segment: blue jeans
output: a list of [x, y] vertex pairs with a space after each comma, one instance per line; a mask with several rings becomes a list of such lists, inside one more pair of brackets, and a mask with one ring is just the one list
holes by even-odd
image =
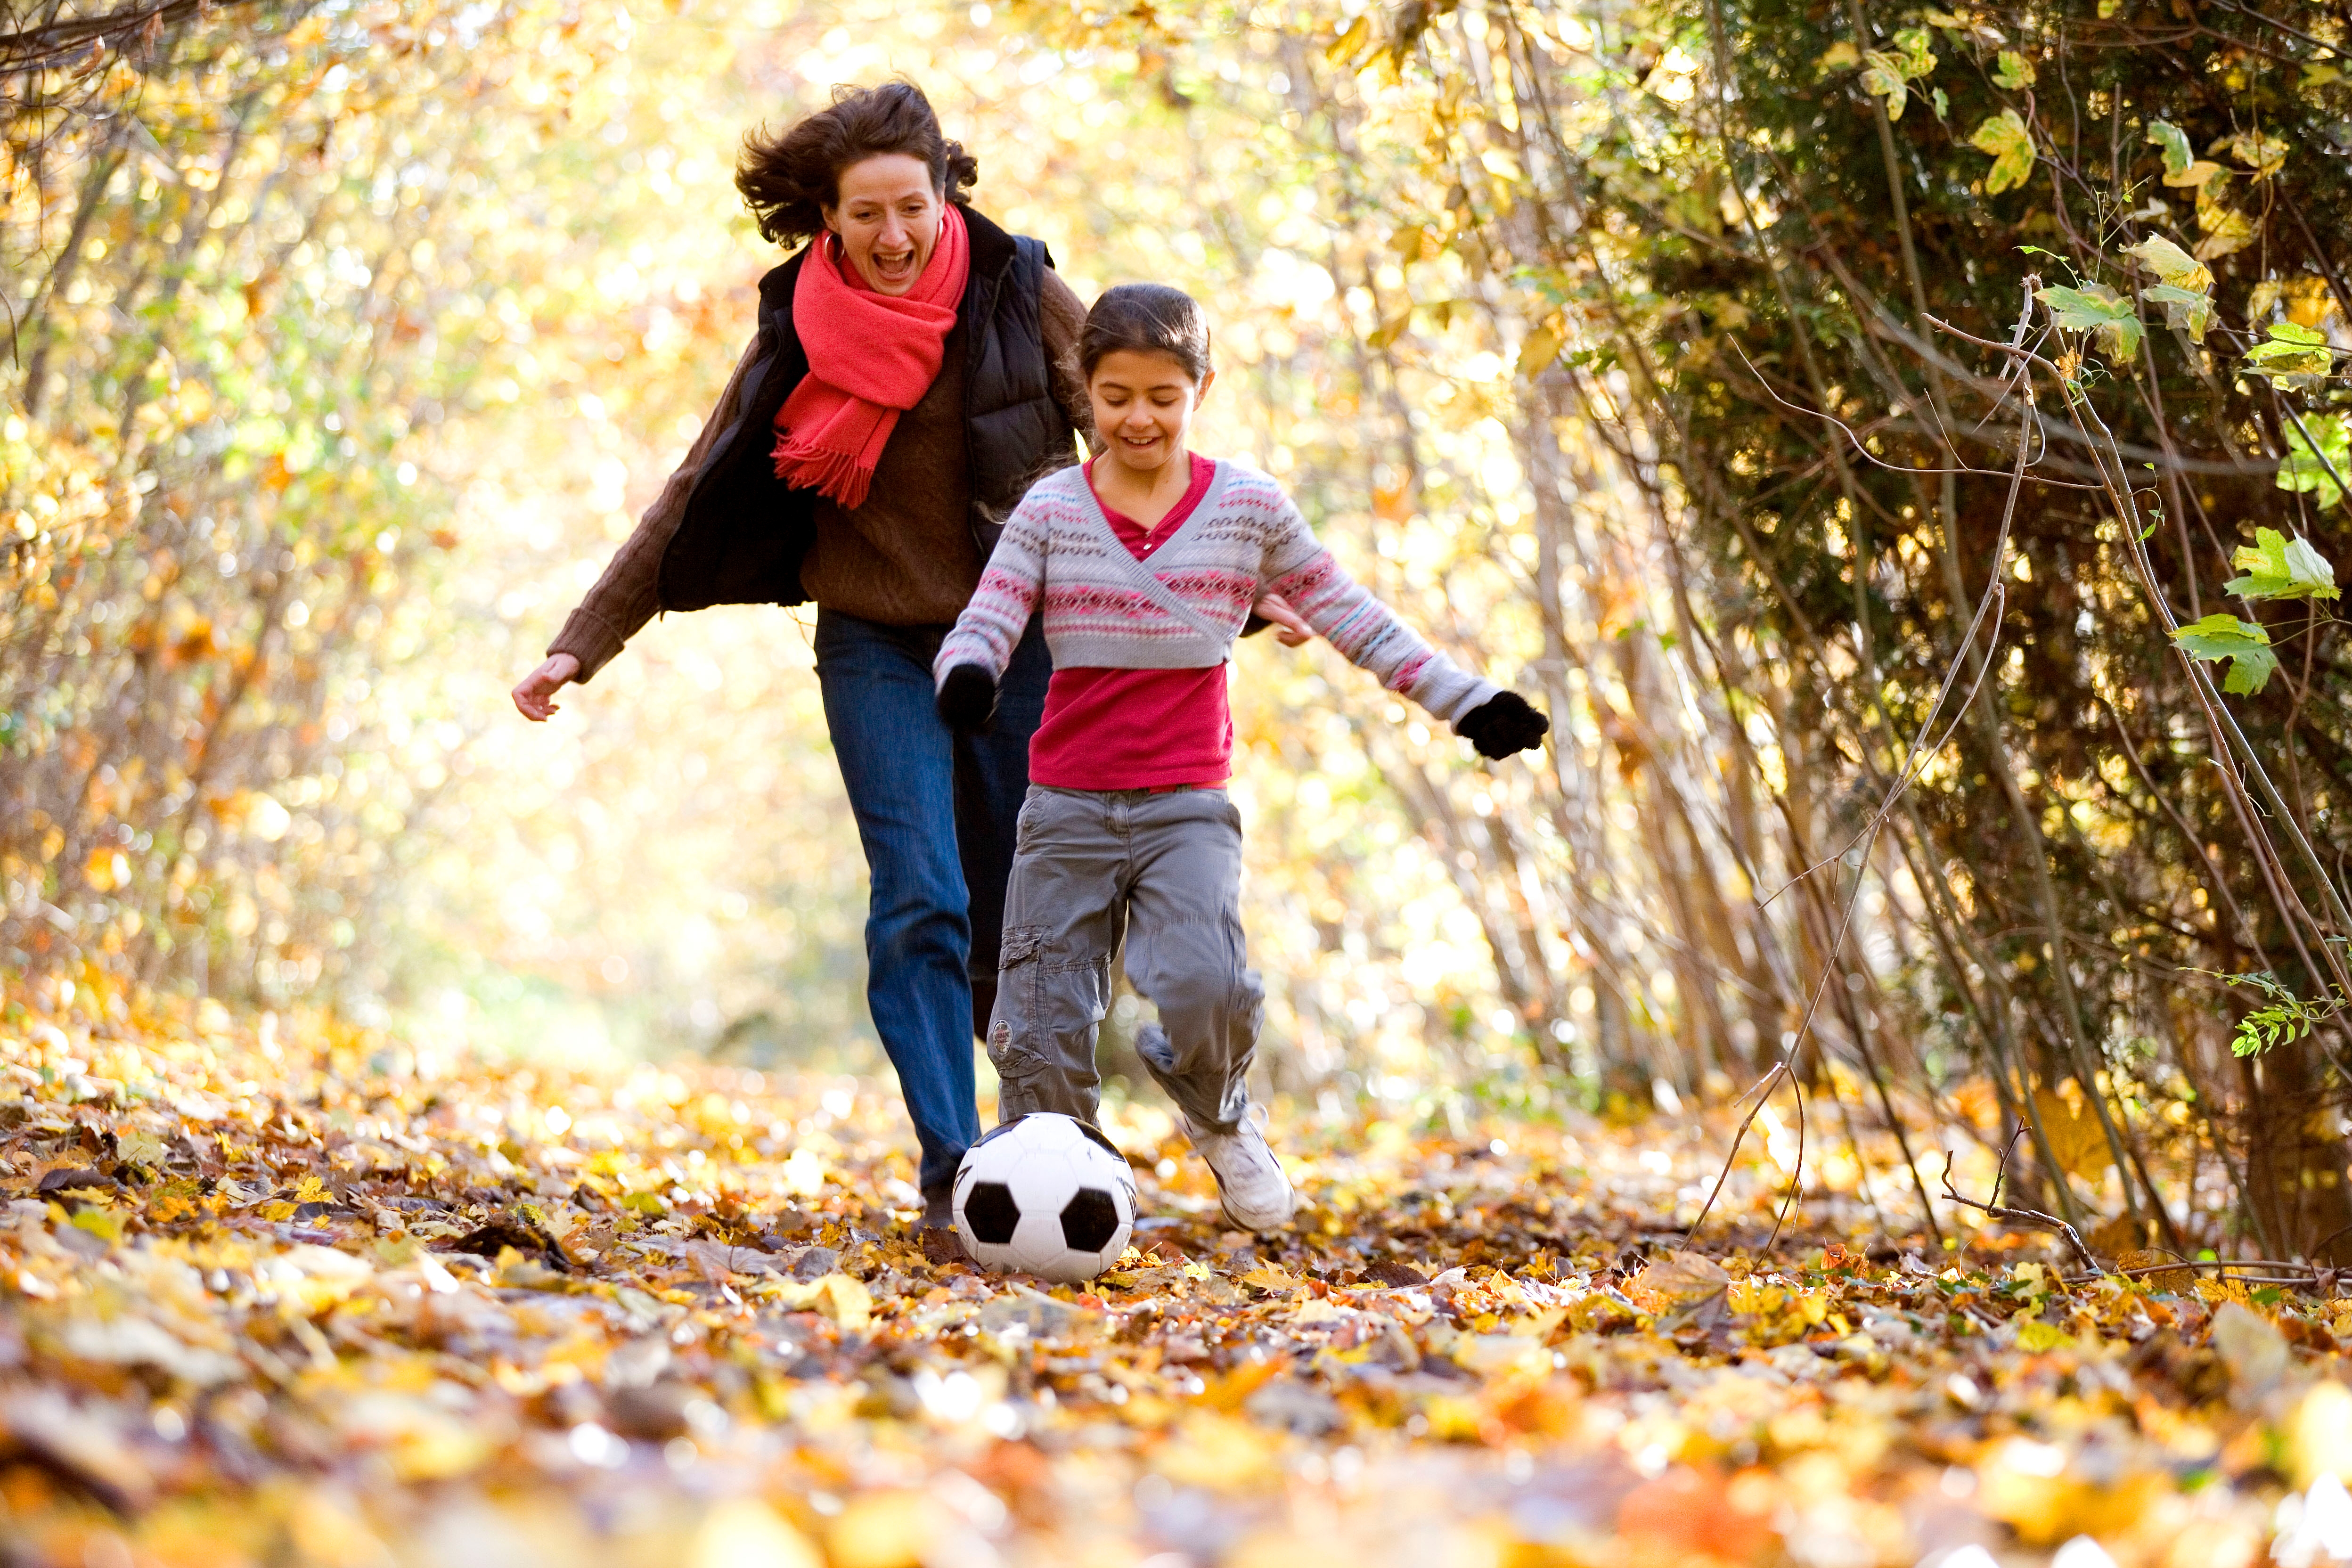
[[919, 1183], [928, 1198], [945, 1195], [964, 1152], [979, 1135], [972, 1037], [984, 1031], [997, 976], [1004, 898], [1021, 807], [1028, 788], [1028, 745], [1041, 718], [1052, 666], [1040, 623], [1033, 618], [1003, 681], [996, 720], [985, 736], [956, 736], [936, 715], [931, 662], [947, 627], [890, 626], [820, 607], [814, 645], [825, 716], [869, 869], [871, 898], [866, 931], [869, 1013], [898, 1077], [921, 1150]]

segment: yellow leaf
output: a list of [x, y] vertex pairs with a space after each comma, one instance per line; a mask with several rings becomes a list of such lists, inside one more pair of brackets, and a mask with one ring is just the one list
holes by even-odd
[[2144, 269], [2157, 277], [2161, 283], [2197, 292], [2209, 291], [2213, 282], [2212, 272], [2162, 236], [2152, 236], [2126, 250]]
[[339, 1412], [338, 1424], [345, 1442], [358, 1447], [378, 1448], [386, 1455], [395, 1474], [404, 1480], [446, 1479], [473, 1471], [488, 1459], [503, 1436], [493, 1426], [451, 1414], [425, 1398], [386, 1391], [373, 1391], [357, 1395]]
[[2265, 179], [2283, 166], [2288, 144], [2281, 138], [2254, 132], [2246, 132], [2229, 139], [2217, 146], [2216, 151], [2225, 148], [2241, 163], [2252, 171], [2252, 177], [2257, 180]]
[[936, 1502], [917, 1492], [876, 1492], [857, 1498], [845, 1508], [825, 1534], [833, 1568], [918, 1568], [946, 1525]]
[[2306, 1393], [2286, 1426], [2285, 1442], [2289, 1475], [2296, 1488], [2306, 1487], [2325, 1475], [2341, 1481], [2352, 1481], [2352, 1390], [2335, 1381], [2321, 1381]]
[[2113, 1153], [2095, 1110], [2087, 1105], [2077, 1108], [2052, 1089], [2042, 1089], [2035, 1092], [2033, 1103], [2053, 1157], [2068, 1174], [2094, 1176], [2113, 1166]]
[[2318, 329], [2336, 309], [2336, 302], [2326, 279], [2306, 275], [2286, 283], [2282, 290], [2286, 319], [2297, 325]]
[[2173, 1490], [2169, 1475], [2151, 1469], [2103, 1486], [2067, 1476], [2063, 1450], [2029, 1439], [2012, 1438], [1997, 1450], [1992, 1463], [1979, 1466], [1979, 1486], [1975, 1501], [1983, 1513], [2009, 1523], [2029, 1545], [2049, 1546], [2079, 1534], [2109, 1535], [2142, 1522], [2158, 1500]]
[[2060, 1326], [2038, 1320], [2028, 1320], [2020, 1325], [2016, 1340], [2019, 1348], [2030, 1352], [2040, 1353], [2071, 1346], [2075, 1342], [2073, 1336]]
[[2205, 237], [2196, 247], [2192, 254], [2199, 261], [2210, 261], [2246, 248], [2254, 243], [2255, 232], [2252, 220], [2242, 212], [2221, 205], [2219, 202], [2200, 201], [2198, 210], [2200, 226]]
[[2029, 128], [2015, 110], [2004, 110], [2000, 114], [1986, 119], [1970, 136], [1970, 146], [1993, 156], [1995, 162], [1987, 177], [1985, 191], [1990, 195], [2025, 184], [2035, 163], [2035, 153]]
[[1817, 74], [1826, 75], [1833, 71], [1852, 68], [1860, 64], [1861, 55], [1854, 44], [1847, 40], [1840, 40], [1821, 55], [1816, 61]]
[[1531, 330], [1523, 342], [1517, 366], [1517, 374], [1522, 377], [1531, 379], [1549, 368], [1558, 358], [1562, 345], [1560, 334], [1549, 324]]
[[788, 1310], [815, 1310], [835, 1321], [846, 1331], [863, 1331], [870, 1326], [873, 1303], [870, 1292], [854, 1277], [835, 1272], [811, 1281], [772, 1280], [753, 1289], [760, 1300], [772, 1301]]
[[1212, 1412], [1195, 1411], [1184, 1420], [1174, 1437], [1155, 1457], [1154, 1469], [1172, 1482], [1215, 1490], [1230, 1490], [1270, 1482], [1283, 1475], [1276, 1444], [1270, 1436], [1247, 1420]]

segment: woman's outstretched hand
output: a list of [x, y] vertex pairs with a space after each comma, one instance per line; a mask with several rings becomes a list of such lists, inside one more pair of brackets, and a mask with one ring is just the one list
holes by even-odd
[[997, 682], [986, 668], [974, 664], [958, 664], [949, 671], [937, 692], [936, 708], [941, 719], [955, 731], [967, 733], [984, 732], [993, 716], [998, 696]]
[[1504, 690], [1460, 720], [1456, 728], [1486, 759], [1496, 760], [1538, 747], [1550, 728], [1548, 718], [1516, 693]]
[[551, 700], [561, 688], [575, 679], [579, 673], [581, 664], [576, 657], [568, 653], [558, 653], [550, 657], [513, 689], [511, 695], [517, 708], [526, 719], [542, 722], [560, 709]]

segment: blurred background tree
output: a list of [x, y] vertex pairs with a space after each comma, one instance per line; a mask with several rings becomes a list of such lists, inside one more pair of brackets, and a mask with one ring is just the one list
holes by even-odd
[[[1095, 11], [1083, 4], [318, 6], [5, 7], [8, 367], [0, 608], [0, 963], [273, 1003], [310, 996], [482, 1046], [568, 1052], [690, 1049], [870, 1069], [859, 951], [864, 876], [818, 717], [804, 621], [771, 608], [659, 621], [547, 730], [516, 721], [503, 696], [686, 447], [751, 327], [751, 283], [771, 264], [729, 184], [741, 132], [820, 103], [832, 82], [911, 75], [981, 160], [982, 208], [1047, 242], [1083, 297], [1129, 277], [1177, 282], [1209, 303], [1224, 374], [1202, 443], [1276, 472], [1354, 570], [1447, 645], [1546, 701], [1559, 725], [1541, 764], [1481, 770], [1324, 648], [1245, 645], [1234, 675], [1254, 957], [1269, 977], [1272, 1082], [1328, 1114], [1670, 1109], [1729, 1100], [1785, 1059], [1807, 1094], [1760, 1117], [1769, 1171], [1809, 1119], [1818, 1182], [1917, 1215], [1951, 1143], [2021, 1144], [2042, 1202], [2125, 1244], [2343, 1247], [2342, 900], [2343, 653], [2315, 595], [2238, 605], [2280, 661], [2261, 692], [2222, 692], [2167, 634], [2222, 608], [2234, 552], [2268, 526], [2336, 558], [2345, 460], [2329, 346], [2345, 331], [2342, 19], [2116, 0], [1951, 11], [1741, 0]], [[2002, 353], [2033, 273], [2097, 332], [2060, 331], [2037, 300], [2025, 372]], [[2239, 1021], [2267, 1004], [2278, 1043], [2238, 1057]], [[2267, 341], [2304, 357], [2273, 376], [2244, 360]]]

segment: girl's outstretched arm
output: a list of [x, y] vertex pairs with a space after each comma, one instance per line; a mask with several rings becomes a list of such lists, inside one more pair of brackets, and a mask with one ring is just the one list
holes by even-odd
[[1351, 577], [1311, 531], [1293, 503], [1275, 491], [1280, 501], [1269, 527], [1262, 581], [1265, 589], [1286, 598], [1303, 618], [1352, 662], [1374, 674], [1388, 689], [1408, 697], [1459, 731], [1462, 720], [1503, 692], [1497, 684], [1469, 674], [1434, 648]]

